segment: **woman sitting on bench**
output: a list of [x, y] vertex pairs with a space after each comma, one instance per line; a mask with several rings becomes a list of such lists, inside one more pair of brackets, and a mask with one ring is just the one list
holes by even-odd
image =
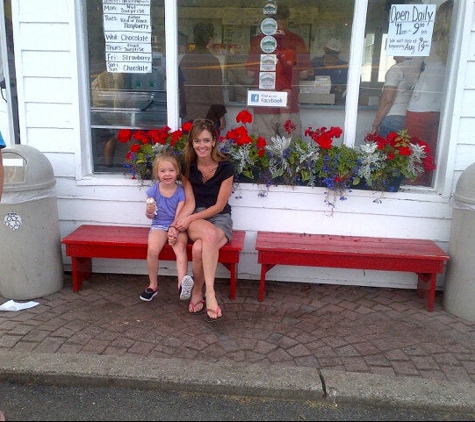
[[[231, 240], [233, 223], [231, 216], [231, 207], [228, 202], [231, 195], [235, 170], [233, 165], [224, 155], [219, 152], [217, 135], [213, 121], [206, 119], [197, 119], [193, 123], [184, 152], [185, 168], [183, 182], [186, 196], [185, 207], [173, 224], [180, 232], [187, 230], [188, 236], [193, 242], [192, 257], [194, 284], [189, 309], [190, 314], [201, 314], [206, 309], [208, 322], [214, 322], [224, 317], [217, 301], [214, 286], [220, 248]], [[203, 298], [203, 286], [205, 286], [205, 295]], [[171, 229], [171, 235], [175, 235]]]

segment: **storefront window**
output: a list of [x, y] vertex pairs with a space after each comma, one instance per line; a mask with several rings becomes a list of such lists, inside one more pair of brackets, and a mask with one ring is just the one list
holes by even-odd
[[[353, 146], [362, 143], [366, 134], [381, 129], [382, 116], [378, 108], [388, 72], [398, 55], [413, 59], [414, 73], [410, 88], [415, 87], [422, 69], [427, 68], [432, 56], [427, 49], [421, 55], [409, 50], [397, 54], [386, 46], [403, 43], [391, 36], [390, 25], [404, 24], [391, 16], [392, 6], [418, 8], [416, 19], [421, 38], [430, 43], [435, 36], [449, 40], [451, 19], [444, 17], [444, 37], [436, 31], [435, 16], [430, 14], [444, 1], [336, 0], [261, 0], [176, 0], [176, 46], [166, 45], [164, 0], [136, 0], [137, 4], [149, 5], [151, 29], [151, 72], [118, 71], [107, 62], [118, 58], [103, 22], [109, 23], [109, 30], [115, 28], [104, 17], [104, 13], [112, 15], [116, 11], [106, 7], [106, 3], [121, 3], [113, 0], [87, 0], [88, 22], [92, 136], [95, 172], [122, 171], [125, 153], [115, 139], [120, 128], [145, 129], [167, 125], [171, 126], [200, 117], [215, 118], [223, 131], [236, 126], [235, 117], [243, 108], [254, 112], [254, 132], [267, 138], [277, 135], [288, 136], [283, 123], [289, 119], [297, 126], [291, 136], [304, 138], [305, 129], [338, 126], [347, 130], [339, 141]], [[167, 116], [165, 56], [177, 55], [177, 74], [167, 76], [175, 81], [179, 104], [172, 122], [166, 120], [175, 112], [170, 109]], [[282, 102], [269, 107], [253, 100], [252, 92], [269, 92], [273, 100]], [[437, 132], [434, 141], [430, 141], [435, 155], [437, 147]], [[439, 88], [443, 88], [443, 75], [438, 72]], [[404, 105], [399, 104], [398, 113], [405, 113]], [[439, 89], [438, 104], [442, 102], [443, 92]], [[418, 183], [430, 187], [431, 180]], [[434, 34], [427, 30], [430, 23], [434, 28]], [[127, 6], [118, 13], [128, 14]], [[225, 113], [226, 127], [220, 116]], [[350, 51], [350, 45], [362, 46]], [[438, 111], [430, 111], [436, 120]], [[411, 89], [407, 99], [415, 92]]]
[[[406, 130], [409, 136], [418, 138], [425, 142], [433, 155], [441, 152], [438, 143], [440, 115], [445, 89], [446, 72], [449, 40], [451, 35], [453, 8], [454, 4], [453, 0], [429, 1], [397, 1], [373, 2], [371, 13], [367, 14], [365, 30], [365, 43], [359, 100], [357, 125], [358, 129], [356, 143], [362, 143], [364, 134], [370, 132], [387, 138], [389, 133]], [[405, 184], [432, 186], [433, 171], [426, 171], [420, 178], [414, 181], [405, 180]]]
[[138, 0], [134, 2], [120, 2], [113, 0], [86, 0], [87, 12], [91, 110], [91, 132], [95, 172], [115, 172], [122, 171], [127, 149], [117, 141], [118, 131], [123, 128], [138, 129], [148, 129], [167, 125], [167, 109], [166, 94], [164, 5], [162, 0]]

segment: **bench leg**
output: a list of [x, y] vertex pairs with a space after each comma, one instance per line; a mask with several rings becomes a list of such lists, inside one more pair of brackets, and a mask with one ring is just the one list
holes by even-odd
[[424, 298], [426, 300], [428, 312], [433, 312], [435, 302], [436, 284], [437, 274], [418, 273], [418, 278], [417, 293], [420, 298]]
[[222, 263], [222, 265], [226, 267], [230, 272], [230, 300], [234, 300], [236, 296], [237, 282], [237, 275], [238, 269], [237, 264], [233, 263]]
[[77, 292], [81, 289], [83, 280], [88, 279], [92, 276], [92, 259], [90, 258], [72, 257], [72, 283], [73, 291]]
[[270, 269], [274, 267], [275, 264], [262, 264], [261, 267], [261, 272], [260, 283], [258, 301], [262, 302], [264, 300], [265, 290], [266, 274]]

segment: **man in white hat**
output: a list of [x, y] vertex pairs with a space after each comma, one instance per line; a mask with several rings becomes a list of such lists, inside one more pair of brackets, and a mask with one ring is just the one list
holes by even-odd
[[336, 38], [330, 38], [324, 46], [324, 55], [315, 57], [311, 62], [314, 71], [313, 75], [310, 79], [314, 80], [314, 76], [330, 76], [331, 82], [331, 89], [330, 93], [335, 94], [335, 103], [337, 104], [343, 102], [346, 89], [348, 73], [348, 62], [344, 61], [339, 58], [339, 54], [341, 51], [342, 45], [340, 40]]

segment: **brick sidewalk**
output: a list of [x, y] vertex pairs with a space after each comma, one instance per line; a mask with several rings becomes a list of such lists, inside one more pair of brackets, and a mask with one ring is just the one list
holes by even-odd
[[[174, 277], [162, 278], [158, 295], [151, 303], [139, 300], [139, 294], [147, 284], [147, 276], [95, 274], [91, 281], [85, 281], [79, 293], [72, 293], [70, 274], [66, 274], [64, 288], [56, 293], [36, 300], [40, 306], [17, 312], [0, 312], [0, 350], [46, 353], [78, 353], [83, 354], [195, 359], [217, 363], [226, 361], [319, 368], [352, 372], [464, 382], [475, 382], [475, 324], [449, 314], [442, 308], [442, 293], [437, 293], [434, 312], [428, 312], [422, 299], [418, 298], [415, 290], [407, 290], [346, 286], [267, 282], [265, 302], [257, 302], [259, 281], [239, 280], [236, 301], [229, 300], [229, 281], [218, 279], [216, 289], [225, 319], [212, 324], [207, 323], [204, 315], [188, 315], [187, 302], [179, 301]], [[8, 300], [0, 297], [0, 304]]]

